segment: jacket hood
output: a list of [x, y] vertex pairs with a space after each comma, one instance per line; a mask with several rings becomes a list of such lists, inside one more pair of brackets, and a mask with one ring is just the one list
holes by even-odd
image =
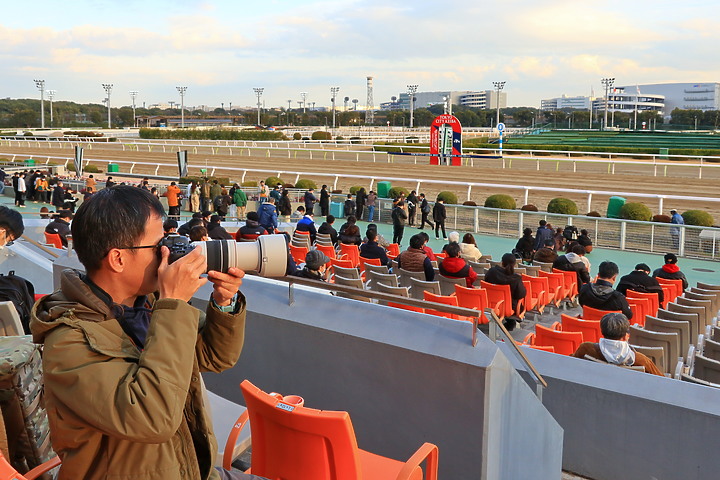
[[668, 273], [675, 273], [681, 270], [677, 264], [664, 264], [661, 268], [662, 268], [662, 270]]
[[606, 300], [613, 294], [614, 290], [611, 285], [606, 285], [598, 283], [591, 283], [590, 286], [590, 293], [597, 298], [602, 300]]
[[582, 257], [572, 252], [570, 252], [565, 254], [566, 259], [571, 263], [577, 263], [582, 262]]
[[616, 365], [633, 365], [635, 361], [635, 354], [627, 342], [619, 340], [612, 340], [604, 338], [599, 339], [599, 347], [607, 362]]

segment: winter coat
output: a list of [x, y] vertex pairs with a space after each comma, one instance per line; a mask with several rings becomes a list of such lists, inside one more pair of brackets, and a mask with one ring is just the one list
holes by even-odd
[[471, 288], [477, 278], [477, 274], [467, 263], [464, 259], [457, 257], [446, 257], [439, 265], [439, 273], [445, 277], [454, 278], [466, 278], [466, 287]]
[[280, 215], [287, 216], [292, 215], [292, 207], [289, 196], [281, 196], [280, 200], [277, 204], [277, 208], [279, 211]]
[[535, 240], [535, 250], [539, 250], [545, 246], [545, 240], [554, 240], [554, 233], [552, 230], [545, 227], [539, 227], [537, 230]]
[[630, 290], [643, 293], [657, 293], [659, 302], [661, 304], [664, 300], [664, 293], [658, 281], [643, 271], [635, 270], [624, 276], [619, 281], [616, 290], [624, 295], [626, 295], [627, 290]]
[[381, 265], [387, 265], [389, 260], [386, 252], [384, 248], [378, 245], [378, 243], [373, 241], [371, 242], [369, 241], [360, 245], [360, 256], [364, 258], [371, 259], [380, 259]]
[[267, 234], [267, 232], [257, 221], [251, 220], [247, 220], [244, 226], [240, 227], [236, 233], [236, 241], [247, 240], [255, 240], [262, 235]]
[[416, 272], [424, 271], [426, 281], [433, 281], [435, 273], [431, 262], [423, 250], [409, 247], [409, 248], [400, 254], [396, 259], [399, 268]]
[[510, 285], [511, 295], [513, 305], [513, 309], [516, 309], [518, 301], [526, 297], [527, 292], [522, 280], [521, 276], [515, 273], [508, 275], [503, 267], [496, 265], [486, 271], [484, 281], [497, 285]]
[[446, 212], [446, 208], [443, 203], [437, 202], [433, 207], [432, 214], [434, 222], [444, 223], [447, 215]]
[[659, 268], [654, 271], [652, 276], [667, 279], [671, 279], [673, 280], [682, 279], [683, 289], [684, 290], [688, 288], [688, 282], [684, 274], [680, 271], [679, 267], [675, 264], [666, 264]]
[[628, 320], [632, 318], [632, 312], [626, 299], [623, 294], [613, 289], [611, 283], [607, 281], [599, 279], [597, 282], [584, 284], [580, 289], [579, 293], [578, 300], [581, 305], [605, 311], [620, 311], [627, 316]]
[[404, 209], [400, 207], [396, 207], [392, 210], [392, 214], [391, 214], [394, 226], [397, 227], [405, 226], [408, 216]]
[[277, 212], [274, 204], [266, 202], [261, 205], [258, 211], [259, 219], [258, 223], [268, 231], [272, 231], [278, 227], [278, 221]]
[[559, 256], [553, 263], [553, 268], [564, 271], [572, 271], [576, 272], [578, 283], [580, 285], [590, 282], [590, 275], [585, 265], [580, 256], [572, 252]]
[[236, 188], [233, 195], [233, 200], [236, 206], [238, 207], [242, 207], [247, 205], [247, 196], [243, 190], [239, 188]]

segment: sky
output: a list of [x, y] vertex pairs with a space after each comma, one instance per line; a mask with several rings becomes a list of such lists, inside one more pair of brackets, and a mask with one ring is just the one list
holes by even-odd
[[33, 79], [45, 79], [47, 89], [56, 90], [55, 100], [101, 103], [105, 95], [101, 84], [113, 83], [112, 106], [130, 105], [130, 91], [139, 91], [137, 105], [180, 101], [176, 86], [187, 86], [185, 106], [201, 105], [242, 107], [256, 105], [253, 87], [264, 87], [263, 100], [267, 107], [292, 105], [297, 108], [301, 92], [308, 92], [307, 101], [323, 107], [330, 104], [330, 87], [339, 86], [338, 100], [358, 98], [360, 109], [366, 102], [366, 76], [373, 76], [375, 106], [406, 90], [407, 84], [418, 84], [418, 91], [493, 89], [492, 81], [505, 81], [509, 106], [539, 106], [541, 99], [565, 95], [601, 95], [601, 77], [614, 77], [617, 85], [676, 82], [720, 82], [717, 46], [720, 42], [720, 1], [513, 0], [491, 1], [301, 0], [121, 0], [70, 0], [66, 2], [35, 0], [31, 3], [3, 1], [0, 19], [0, 98], [40, 97]]

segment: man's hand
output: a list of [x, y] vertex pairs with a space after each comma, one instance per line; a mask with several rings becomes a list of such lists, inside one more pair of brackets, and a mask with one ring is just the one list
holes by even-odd
[[234, 267], [229, 269], [227, 274], [216, 271], [208, 271], [208, 278], [213, 284], [213, 289], [212, 298], [218, 306], [226, 306], [230, 305], [233, 298], [238, 291], [242, 283], [242, 279], [245, 275], [244, 271]]
[[172, 264], [168, 264], [169, 250], [165, 245], [161, 249], [161, 261], [158, 271], [158, 286], [160, 299], [169, 298], [177, 299], [185, 301], [189, 301], [197, 290], [207, 282], [206, 278], [201, 277], [207, 268], [206, 259], [202, 254], [200, 249], [196, 248], [189, 253]]

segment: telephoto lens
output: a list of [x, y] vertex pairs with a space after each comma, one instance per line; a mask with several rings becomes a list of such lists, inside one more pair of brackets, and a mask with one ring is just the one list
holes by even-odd
[[287, 246], [284, 235], [261, 235], [256, 242], [236, 242], [232, 240], [217, 240], [190, 242], [188, 238], [178, 235], [168, 235], [160, 244], [168, 247], [170, 251], [169, 264], [184, 256], [195, 248], [200, 248], [207, 261], [207, 269], [227, 273], [230, 268], [234, 267], [246, 271], [253, 271], [263, 277], [279, 277], [285, 275], [287, 267]]

